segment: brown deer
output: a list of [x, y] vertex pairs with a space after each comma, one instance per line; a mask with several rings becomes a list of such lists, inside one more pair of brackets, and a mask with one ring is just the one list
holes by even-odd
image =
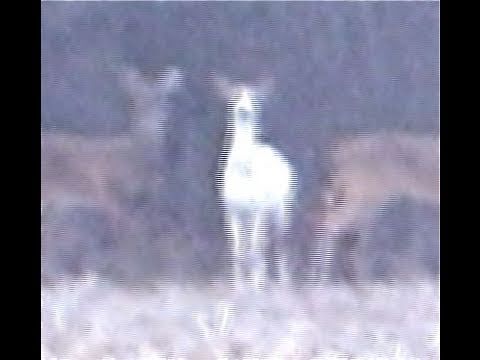
[[[422, 135], [394, 132], [382, 132], [356, 136], [336, 141], [329, 154], [331, 165], [328, 187], [323, 191], [322, 207], [318, 216], [316, 234], [320, 247], [320, 253], [323, 258], [321, 279], [326, 280], [331, 278], [333, 261], [337, 259], [340, 248], [340, 237], [348, 231], [354, 230], [371, 220], [379, 208], [394, 197], [403, 196], [438, 206], [439, 202], [439, 136]], [[359, 257], [355, 256], [353, 263], [355, 277], [363, 274]]]
[[84, 207], [98, 209], [108, 220], [109, 225], [115, 237], [121, 236], [128, 227], [129, 219], [122, 197], [132, 194], [153, 180], [145, 178], [149, 175], [142, 157], [149, 151], [159, 149], [156, 145], [162, 143], [162, 134], [167, 118], [166, 111], [168, 97], [180, 88], [182, 77], [181, 71], [175, 67], [168, 68], [161, 76], [153, 81], [146, 78], [135, 69], [124, 67], [120, 74], [120, 81], [131, 100], [132, 130], [126, 134], [101, 138], [63, 133], [41, 132], [41, 205], [43, 241], [48, 244], [49, 224], [72, 207]]

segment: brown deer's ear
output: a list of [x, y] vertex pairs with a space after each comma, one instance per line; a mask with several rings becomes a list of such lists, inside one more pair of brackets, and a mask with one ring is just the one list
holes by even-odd
[[140, 72], [137, 68], [132, 67], [130, 66], [124, 65], [119, 68], [118, 75], [119, 82], [121, 87], [126, 93], [135, 98], [141, 97], [148, 94], [149, 89], [146, 85], [146, 81], [144, 76]]
[[145, 76], [136, 68], [125, 65], [122, 65], [119, 71], [119, 81], [120, 85], [128, 94], [134, 98], [152, 97], [154, 92], [158, 94], [159, 93], [169, 94], [180, 89], [183, 85], [183, 73], [181, 69], [175, 66], [169, 66], [157, 76], [152, 79]]
[[330, 186], [331, 187], [327, 187], [323, 188], [321, 197], [323, 204], [324, 209], [330, 210], [336, 208], [340, 206], [344, 203], [345, 199], [345, 189], [341, 188], [338, 188]]
[[183, 87], [184, 81], [184, 76], [183, 72], [179, 67], [175, 66], [168, 66], [156, 80], [158, 85], [160, 85], [161, 89], [165, 91], [165, 93], [170, 93], [178, 90]]
[[119, 73], [122, 83], [123, 84], [132, 88], [139, 82], [143, 80], [144, 76], [140, 71], [140, 70], [134, 67], [128, 66], [127, 67], [126, 65], [121, 67]]

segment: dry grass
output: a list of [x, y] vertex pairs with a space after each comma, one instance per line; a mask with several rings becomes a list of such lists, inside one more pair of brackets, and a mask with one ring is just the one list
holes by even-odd
[[92, 276], [79, 281], [64, 279], [55, 286], [42, 289], [42, 349], [45, 359], [243, 359], [434, 359], [439, 358], [439, 298], [438, 283], [431, 280], [410, 284], [374, 285], [359, 290], [344, 286], [314, 287], [295, 290], [272, 288], [260, 293], [232, 293], [223, 285], [205, 287], [159, 284], [153, 289], [136, 289], [121, 287]]

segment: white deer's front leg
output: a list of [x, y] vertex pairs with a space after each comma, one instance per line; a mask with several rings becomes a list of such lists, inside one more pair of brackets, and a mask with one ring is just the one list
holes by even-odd
[[255, 214], [253, 221], [253, 227], [250, 241], [249, 264], [251, 268], [252, 279], [254, 287], [258, 290], [262, 288], [265, 284], [267, 271], [267, 266], [265, 250], [266, 241], [265, 236], [265, 214], [262, 210]]
[[230, 229], [232, 254], [233, 259], [234, 277], [234, 282], [236, 289], [242, 286], [244, 280], [243, 267], [245, 252], [244, 231], [242, 231], [241, 222], [239, 217], [235, 214], [230, 214], [228, 218], [228, 225]]

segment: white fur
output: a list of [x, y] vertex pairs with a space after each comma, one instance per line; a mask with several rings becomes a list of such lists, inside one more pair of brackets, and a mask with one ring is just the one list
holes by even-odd
[[[224, 172], [224, 177], [222, 187], [222, 195], [226, 208], [226, 216], [233, 242], [232, 246], [233, 250], [236, 284], [240, 286], [247, 277], [252, 280], [256, 288], [264, 285], [267, 273], [267, 250], [268, 240], [265, 235], [269, 224], [274, 225], [278, 231], [278, 235], [282, 236], [289, 219], [289, 210], [294, 194], [294, 171], [285, 157], [277, 150], [271, 146], [258, 141], [259, 128], [257, 122], [259, 112], [257, 98], [258, 93], [251, 87], [240, 87], [231, 100], [233, 133], [233, 139]], [[281, 278], [286, 279], [285, 259], [280, 255], [278, 271], [282, 271]]]

